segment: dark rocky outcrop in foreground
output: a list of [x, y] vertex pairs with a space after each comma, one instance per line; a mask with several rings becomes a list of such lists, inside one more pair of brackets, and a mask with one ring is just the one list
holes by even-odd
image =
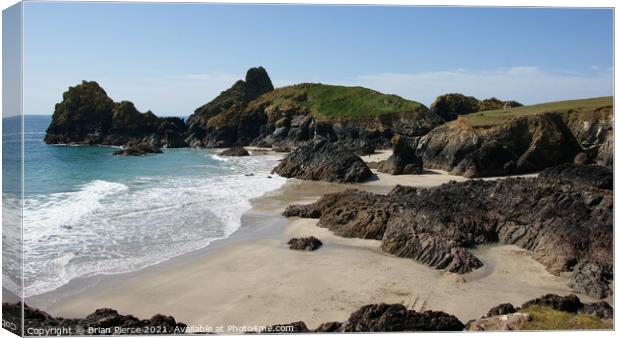
[[454, 316], [440, 311], [429, 311], [419, 312], [411, 310], [400, 304], [383, 304], [372, 304], [364, 306], [351, 314], [347, 321], [343, 322], [328, 322], [322, 324], [311, 332], [403, 332], [426, 331], [462, 331], [465, 325]]
[[349, 182], [361, 182], [366, 180], [372, 176], [372, 173], [364, 161], [354, 154], [348, 151], [338, 144], [333, 144], [324, 140], [320, 140], [302, 145], [290, 153], [274, 168], [272, 172], [288, 178], [296, 178], [308, 180], [319, 180], [344, 183]]
[[248, 156], [250, 155], [248, 151], [245, 148], [241, 147], [233, 147], [225, 150], [220, 153], [221, 156], [234, 156], [239, 157], [244, 156]]
[[396, 134], [392, 139], [392, 146], [393, 152], [391, 156], [387, 159], [378, 163], [377, 168], [379, 172], [387, 173], [393, 175], [403, 175], [422, 174], [423, 168], [422, 159], [415, 154], [415, 151], [405, 137]]
[[455, 316], [439, 311], [431, 311], [417, 312], [413, 310], [409, 310], [400, 304], [375, 304], [371, 305], [367, 305], [352, 313], [347, 322], [342, 325], [341, 330], [344, 332], [387, 332], [410, 331], [463, 331], [464, 325]]
[[571, 276], [571, 288], [602, 299], [611, 293], [609, 285], [613, 270], [613, 193], [608, 190], [566, 181], [559, 182], [543, 174], [537, 178], [511, 178], [494, 181], [475, 180], [458, 183], [453, 182], [433, 188], [421, 189], [397, 186], [387, 196], [354, 190], [328, 194], [313, 204], [289, 206], [283, 215], [319, 218], [318, 226], [327, 227], [339, 236], [382, 240], [382, 251], [401, 257], [408, 257], [432, 267], [458, 273], [464, 273], [482, 267], [482, 263], [466, 249], [478, 244], [494, 242], [517, 245], [527, 250], [553, 274], [568, 272]]
[[301, 250], [312, 251], [316, 250], [321, 247], [323, 243], [320, 240], [313, 236], [308, 237], [298, 238], [293, 238], [287, 242], [290, 249], [297, 250]]
[[113, 155], [118, 156], [140, 156], [148, 154], [153, 154], [162, 153], [161, 149], [154, 145], [147, 143], [140, 143], [136, 144], [131, 144], [127, 145], [121, 149], [114, 151]]
[[[24, 304], [24, 321], [25, 331], [28, 332], [28, 328], [37, 329], [43, 329], [43, 331], [38, 330], [27, 334], [43, 335], [48, 336], [59, 335], [60, 329], [65, 329], [63, 335], [93, 335], [146, 334], [180, 334], [185, 333], [186, 324], [176, 321], [173, 317], [159, 314], [148, 319], [142, 320], [130, 315], [121, 315], [115, 310], [106, 308], [97, 310], [85, 318], [77, 319], [71, 319], [51, 316], [47, 313]], [[2, 303], [3, 321], [17, 324], [18, 329], [13, 332], [21, 336], [22, 332], [20, 328], [22, 303]], [[147, 332], [145, 328], [155, 330]]]
[[613, 172], [610, 168], [596, 165], [575, 165], [568, 163], [554, 167], [548, 168], [540, 173], [540, 177], [548, 180], [552, 180], [561, 183], [565, 183], [592, 187], [600, 189], [613, 190]]
[[63, 100], [57, 104], [45, 137], [45, 142], [49, 144], [117, 145], [122, 146], [131, 143], [141, 143], [148, 144], [158, 147], [166, 147], [173, 148], [186, 146], [183, 138], [186, 128], [184, 121], [179, 118], [159, 118], [149, 111], [145, 113], [140, 113], [130, 101], [114, 102], [96, 82], [85, 81], [74, 87], [70, 87], [63, 95]]

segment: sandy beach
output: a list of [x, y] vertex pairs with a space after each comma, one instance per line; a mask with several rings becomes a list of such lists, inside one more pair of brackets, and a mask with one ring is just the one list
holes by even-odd
[[[410, 259], [389, 256], [379, 249], [380, 241], [344, 238], [336, 236], [326, 229], [317, 227], [314, 219], [285, 218], [280, 214], [288, 204], [312, 202], [326, 193], [355, 188], [385, 194], [397, 184], [424, 187], [435, 186], [453, 180], [462, 181], [467, 179], [434, 170], [415, 176], [394, 176], [379, 174], [368, 183], [350, 185], [290, 180], [281, 188], [254, 200], [252, 209], [242, 217], [243, 226], [237, 233], [206, 250], [133, 273], [109, 276], [86, 287], [78, 287], [75, 281], [67, 286], [72, 292], [55, 292], [25, 300], [31, 305], [37, 306], [55, 316], [81, 317], [106, 306], [141, 318], [160, 313], [174, 316], [177, 320], [196, 326], [265, 325], [303, 321], [312, 329], [324, 322], [346, 320], [350, 313], [369, 303], [401, 303], [415, 310], [441, 310], [455, 315], [463, 322], [483, 316], [492, 306], [507, 302], [519, 305], [528, 300], [549, 293], [564, 295], [572, 293], [564, 278], [551, 275], [524, 250], [514, 246], [486, 245], [472, 250], [485, 264], [483, 268], [462, 276], [454, 275], [419, 264]], [[324, 244], [319, 250], [312, 252], [289, 250], [286, 243], [289, 238], [310, 235], [319, 238]], [[388, 157], [390, 151], [364, 157], [368, 161], [377, 161]], [[588, 296], [578, 295], [584, 301], [595, 301]]]

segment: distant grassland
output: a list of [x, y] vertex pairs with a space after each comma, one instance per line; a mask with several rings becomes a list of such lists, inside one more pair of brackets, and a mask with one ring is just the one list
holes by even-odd
[[408, 100], [396, 95], [385, 94], [363, 87], [353, 87], [319, 84], [311, 84], [307, 83], [279, 88], [262, 96], [257, 101], [267, 100], [283, 109], [296, 105], [307, 108], [318, 117], [329, 118], [355, 118], [374, 117], [387, 114], [415, 111], [425, 106], [417, 102]]
[[597, 109], [603, 107], [613, 106], [613, 96], [576, 100], [560, 101], [506, 109], [486, 111], [464, 115], [470, 125], [477, 127], [490, 126], [498, 124], [512, 118], [523, 116], [533, 115], [548, 112], [557, 112], [561, 113], [573, 110], [579, 111], [585, 114], [592, 113]]

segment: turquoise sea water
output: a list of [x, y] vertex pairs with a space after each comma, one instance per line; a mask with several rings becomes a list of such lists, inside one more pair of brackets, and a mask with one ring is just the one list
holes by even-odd
[[[221, 158], [207, 150], [187, 149], [165, 149], [163, 154], [134, 157], [112, 156], [113, 148], [80, 146], [46, 145], [42, 141], [51, 118], [47, 116], [25, 116], [24, 123], [24, 284], [26, 297], [52, 290], [79, 276], [87, 276], [99, 273], [116, 273], [132, 271], [207, 245], [213, 240], [226, 237], [239, 228], [241, 214], [250, 208], [250, 200], [282, 185], [285, 179], [275, 176], [269, 178], [268, 173], [277, 163], [279, 156], [256, 156], [241, 158]], [[3, 203], [10, 203], [11, 190], [18, 191], [19, 185], [4, 188]], [[12, 157], [5, 149], [5, 157]]]

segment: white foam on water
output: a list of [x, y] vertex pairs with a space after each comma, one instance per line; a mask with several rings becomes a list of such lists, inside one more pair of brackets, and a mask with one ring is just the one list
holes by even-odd
[[282, 186], [286, 179], [274, 175], [269, 178], [269, 171], [277, 162], [278, 156], [262, 156], [230, 159], [225, 165], [233, 168], [224, 175], [200, 175], [184, 177], [137, 177], [134, 182], [119, 183], [96, 180], [82, 186], [76, 191], [34, 197], [25, 200], [24, 219], [24, 256], [25, 293], [27, 297], [56, 289], [77, 277], [128, 272], [137, 270], [203, 247], [215, 240], [228, 237], [241, 226], [241, 215], [251, 208], [250, 200]]

